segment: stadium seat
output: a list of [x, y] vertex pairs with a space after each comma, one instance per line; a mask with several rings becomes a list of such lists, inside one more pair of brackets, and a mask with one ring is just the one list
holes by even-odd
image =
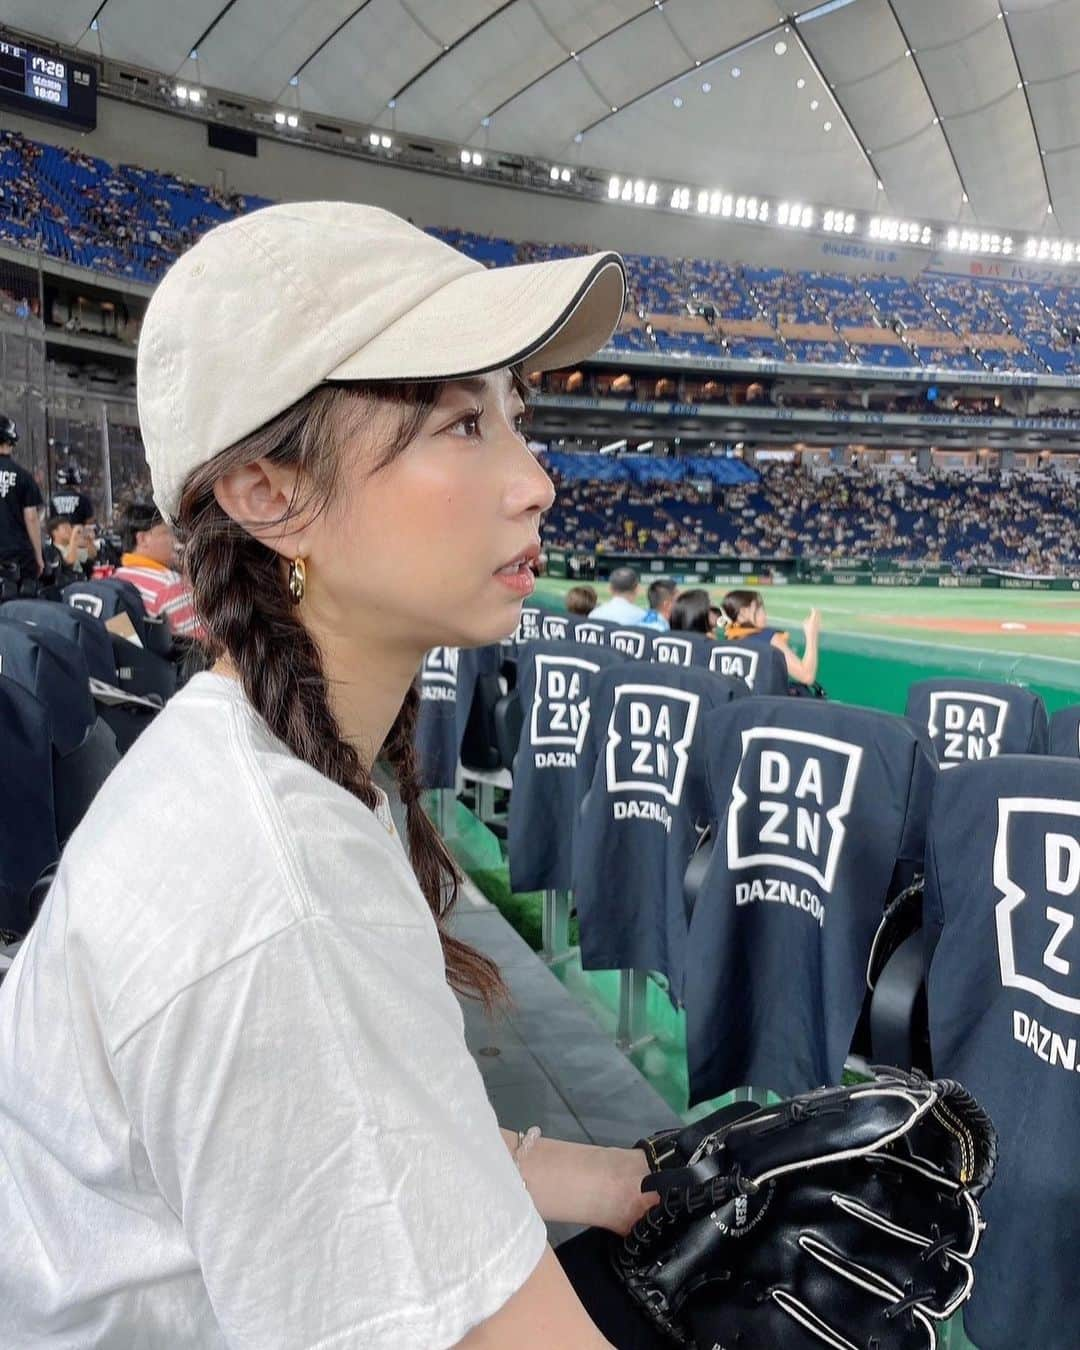
[[668, 980], [673, 1002], [681, 997], [686, 956], [686, 917], [682, 895], [683, 874], [708, 814], [709, 804], [701, 743], [705, 714], [733, 700], [749, 700], [744, 683], [699, 670], [648, 663], [625, 663], [601, 671], [593, 678], [589, 725], [578, 761], [580, 813], [574, 834], [572, 880], [579, 920], [582, 968], [662, 973]]
[[523, 649], [519, 667], [518, 694], [522, 711], [521, 739], [514, 762], [513, 786], [508, 815], [508, 844], [511, 886], [514, 891], [565, 890], [572, 886], [572, 843], [577, 807], [577, 764], [590, 723], [590, 692], [597, 671], [624, 664], [621, 654], [606, 648], [557, 640], [531, 643]]
[[935, 769], [913, 729], [901, 718], [874, 710], [781, 697], [754, 697], [722, 709], [705, 719], [704, 740], [715, 844], [711, 850], [690, 915], [685, 995], [691, 1104], [744, 1085], [789, 1094], [839, 1082], [864, 1003], [869, 952], [888, 898], [909, 881], [923, 857], [925, 820]]
[[[138, 679], [133, 669], [127, 688], [121, 688], [113, 649], [113, 638], [102, 622], [82, 609], [49, 601], [17, 600], [4, 605], [0, 611], [4, 617], [47, 629], [77, 644], [83, 653], [91, 679], [91, 689], [100, 715], [115, 734], [118, 749], [122, 755], [149, 724], [161, 707], [162, 697], [146, 697], [137, 689]], [[125, 643], [135, 655], [148, 655], [132, 644]], [[152, 675], [159, 672], [156, 665], [151, 671]]]
[[48, 713], [53, 756], [53, 812], [57, 837], [61, 845], [70, 837], [120, 756], [113, 730], [100, 718], [91, 694], [88, 671], [79, 647], [51, 631], [4, 619], [0, 612], [0, 666], [5, 674], [37, 697]]
[[162, 705], [177, 691], [177, 669], [170, 661], [116, 633], [109, 633], [116, 666], [116, 685], [131, 695], [159, 699]]
[[51, 732], [48, 710], [35, 696], [10, 677], [0, 674], [0, 741], [3, 745], [5, 771], [0, 777], [0, 930], [21, 935], [30, 927], [28, 899], [32, 886], [43, 869], [60, 855], [53, 807], [53, 770]]
[[76, 643], [82, 651], [91, 677], [111, 686], [117, 686], [116, 664], [109, 632], [101, 621], [82, 610], [50, 601], [20, 599], [6, 603], [1, 610], [5, 618], [15, 619], [51, 630]]
[[453, 789], [456, 785], [464, 738], [469, 724], [478, 682], [482, 677], [485, 703], [472, 726], [474, 758], [488, 759], [497, 754], [493, 704], [503, 691], [497, 682], [503, 654], [499, 643], [480, 648], [462, 649], [436, 646], [425, 655], [420, 672], [421, 701], [416, 734], [416, 743], [424, 786], [435, 789]]
[[905, 715], [929, 733], [941, 768], [948, 769], [969, 760], [992, 758], [1000, 754], [1045, 753], [1047, 748], [1047, 715], [1041, 696], [1015, 685], [972, 679], [938, 677], [914, 683], [909, 687]]
[[604, 646], [608, 645], [608, 635], [616, 626], [605, 621], [588, 618], [580, 618], [573, 621], [570, 627], [569, 634], [570, 640], [580, 644]]
[[541, 607], [534, 605], [523, 605], [520, 612], [519, 623], [512, 640], [518, 645], [540, 639], [542, 635], [541, 627], [545, 612]]
[[1056, 711], [1050, 718], [1048, 746], [1050, 755], [1070, 757], [1080, 757], [1080, 704]]
[[482, 660], [477, 653], [477, 667], [472, 697], [462, 734], [459, 756], [463, 769], [482, 773], [510, 767], [502, 761], [496, 722], [496, 711], [500, 702], [506, 695], [506, 683], [500, 674], [501, 654], [499, 645], [478, 649], [485, 654]]
[[607, 643], [609, 647], [620, 653], [624, 660], [647, 660], [651, 658], [651, 632], [643, 626], [618, 626], [610, 629], [607, 635]]
[[988, 1227], [978, 1254], [976, 1288], [964, 1316], [966, 1330], [980, 1350], [1073, 1350], [1077, 1344], [1075, 1254], [1080, 1238], [1080, 1175], [1075, 1164], [1080, 1131], [1080, 764], [1044, 756], [1008, 756], [995, 761], [965, 765], [942, 777], [936, 789], [928, 834], [925, 907], [930, 1035], [935, 1073], [961, 1080], [988, 1111], [999, 1133], [999, 1163], [995, 1182], [982, 1204]]
[[712, 655], [717, 646], [713, 640], [702, 634], [683, 632], [653, 634], [652, 639], [652, 659], [660, 664], [673, 666], [709, 668]]
[[783, 655], [777, 648], [759, 643], [725, 641], [716, 643], [709, 655], [708, 668], [715, 673], [743, 679], [751, 693], [765, 696], [786, 694], [788, 690], [787, 666]]
[[168, 621], [163, 618], [153, 618], [147, 614], [142, 597], [133, 583], [112, 578], [74, 583], [66, 587], [62, 593], [65, 603], [81, 609], [104, 622], [123, 612], [127, 615], [141, 643], [150, 653], [168, 659], [172, 652], [172, 637]]
[[82, 652], [75, 642], [49, 629], [20, 622], [8, 615], [9, 605], [0, 608], [0, 670], [35, 695], [49, 711], [52, 741], [61, 756], [68, 754], [82, 742], [97, 716], [90, 688], [88, 668]]
[[541, 637], [545, 640], [567, 640], [570, 636], [571, 616], [558, 614], [544, 613], [541, 620]]

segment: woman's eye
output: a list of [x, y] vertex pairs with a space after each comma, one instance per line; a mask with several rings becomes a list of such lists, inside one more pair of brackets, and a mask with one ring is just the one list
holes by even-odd
[[455, 421], [449, 429], [453, 432], [459, 432], [469, 439], [480, 435], [480, 419], [481, 415], [479, 411], [471, 411], [464, 414]]

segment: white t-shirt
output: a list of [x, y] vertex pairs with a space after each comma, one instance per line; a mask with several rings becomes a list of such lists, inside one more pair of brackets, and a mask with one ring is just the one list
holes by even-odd
[[119, 765], [66, 849], [55, 885], [0, 992], [0, 1345], [29, 1350], [339, 1350], [450, 1346], [520, 1289], [542, 1256], [547, 1235], [500, 1135], [446, 978], [436, 928], [384, 804], [375, 814], [299, 760], [269, 733], [231, 679], [203, 673], [175, 698]]
[[641, 624], [645, 616], [645, 611], [622, 596], [614, 596], [593, 609], [588, 617], [595, 619], [601, 619], [625, 625]]

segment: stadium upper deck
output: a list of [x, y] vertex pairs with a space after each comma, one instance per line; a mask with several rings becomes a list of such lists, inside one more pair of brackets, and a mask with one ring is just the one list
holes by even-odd
[[[630, 255], [631, 303], [611, 349], [654, 354], [660, 364], [670, 355], [850, 365], [868, 367], [1058, 375], [1080, 373], [1080, 290], [1058, 284], [987, 280], [926, 273], [915, 279], [735, 266], [715, 260]], [[11, 131], [0, 131], [0, 241], [42, 250], [47, 256], [121, 279], [152, 283], [197, 236], [229, 216], [268, 204], [264, 198], [225, 193], [144, 167], [114, 165], [79, 151], [37, 143]], [[492, 266], [575, 252], [573, 247], [519, 243], [460, 231], [434, 230], [456, 246]]]

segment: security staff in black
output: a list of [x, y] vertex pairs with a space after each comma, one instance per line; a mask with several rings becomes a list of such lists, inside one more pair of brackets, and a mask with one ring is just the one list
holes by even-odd
[[83, 525], [94, 519], [95, 511], [91, 499], [81, 491], [82, 477], [81, 471], [77, 465], [73, 464], [59, 468], [56, 475], [57, 487], [50, 500], [50, 515], [70, 522], [74, 525]]
[[13, 459], [13, 448], [19, 439], [16, 424], [10, 417], [0, 416], [0, 574], [16, 581], [36, 579], [43, 570], [41, 531], [38, 510], [43, 504], [42, 495], [31, 474]]

